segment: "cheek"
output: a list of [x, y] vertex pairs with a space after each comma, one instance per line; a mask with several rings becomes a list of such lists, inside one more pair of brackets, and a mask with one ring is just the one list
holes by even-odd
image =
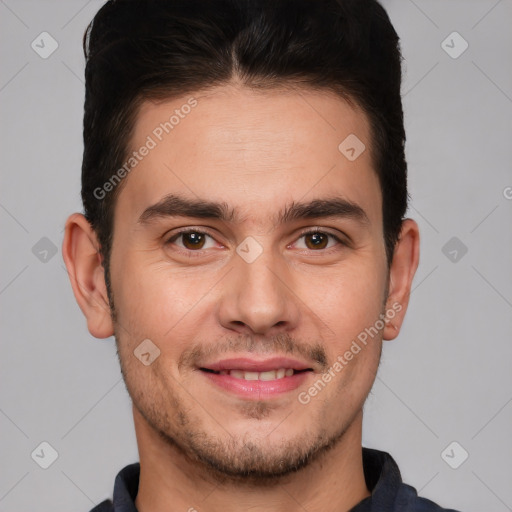
[[[366, 392], [374, 377], [380, 357], [383, 324], [380, 316], [382, 312], [386, 279], [385, 269], [374, 260], [373, 264], [348, 266], [325, 282], [322, 294], [318, 293], [311, 305], [313, 310], [322, 321], [325, 347], [331, 367], [338, 361], [334, 371], [336, 378], [335, 388], [358, 395]], [[350, 389], [344, 389], [350, 383]]]
[[180, 309], [179, 292], [172, 284], [172, 276], [161, 272], [155, 272], [155, 267], [141, 257], [143, 252], [131, 251], [125, 251], [126, 257], [122, 258], [112, 258], [111, 271], [115, 305], [119, 324], [129, 333], [124, 332], [124, 337], [129, 336], [134, 342], [138, 339], [151, 338], [157, 339], [161, 337], [160, 329], [164, 328], [163, 323], [167, 324], [167, 331], [171, 326], [172, 313]]
[[375, 265], [361, 266], [352, 265], [341, 268], [337, 271], [332, 270], [321, 279], [308, 284], [299, 295], [303, 297], [309, 297], [308, 304], [336, 335], [344, 336], [357, 334], [354, 329], [362, 329], [373, 324], [382, 310], [386, 280], [386, 276], [383, 269], [379, 268]]
[[[116, 269], [116, 275], [112, 277], [115, 303], [118, 316], [118, 321], [125, 330], [123, 340], [131, 346], [135, 345], [148, 338], [162, 348], [162, 352], [168, 352], [170, 339], [173, 353], [179, 351], [182, 344], [181, 337], [188, 333], [188, 343], [190, 343], [190, 334], [197, 330], [194, 320], [204, 307], [204, 299], [212, 285], [212, 281], [196, 271], [187, 273], [187, 269], [173, 268], [162, 260], [161, 256], [156, 257], [147, 252], [132, 250], [131, 254], [121, 261]], [[219, 277], [212, 274], [213, 283]]]

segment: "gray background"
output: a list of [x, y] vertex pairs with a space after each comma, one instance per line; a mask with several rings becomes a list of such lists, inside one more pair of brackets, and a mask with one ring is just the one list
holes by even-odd
[[[398, 340], [385, 343], [381, 368], [365, 408], [363, 445], [389, 451], [399, 463], [404, 480], [438, 503], [465, 511], [512, 511], [512, 371], [512, 269], [512, 137], [512, 38], [511, 34], [512, 4], [511, 0], [383, 0], [402, 41], [405, 64], [404, 96], [412, 202], [409, 215], [418, 221], [421, 231], [421, 261], [414, 283], [409, 312]], [[0, 211], [2, 242], [0, 292], [2, 329], [0, 407], [0, 510], [7, 512], [38, 511], [85, 511], [112, 494], [114, 476], [123, 466], [138, 459], [129, 400], [120, 376], [113, 338], [101, 341], [91, 337], [71, 291], [61, 254], [62, 232], [67, 214], [81, 210], [80, 183], [83, 82], [82, 33], [103, 1], [0, 0], [0, 85], [2, 180]], [[60, 456], [48, 469], [41, 469], [30, 456], [43, 440], [51, 444]], [[49, 32], [60, 46], [44, 60], [30, 46], [43, 30]], [[463, 47], [463, 40], [449, 35], [456, 30], [470, 46], [454, 59]], [[464, 449], [470, 455], [462, 464]]]

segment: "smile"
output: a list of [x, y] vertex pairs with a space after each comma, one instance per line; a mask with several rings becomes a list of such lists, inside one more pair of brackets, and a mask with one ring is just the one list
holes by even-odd
[[266, 381], [279, 380], [284, 378], [293, 376], [293, 374], [309, 370], [295, 370], [292, 368], [281, 368], [276, 370], [272, 370], [260, 372], [252, 371], [247, 371], [232, 369], [234, 370], [225, 370], [217, 371], [201, 368], [204, 371], [208, 371], [220, 375], [228, 375], [234, 378], [250, 381]]

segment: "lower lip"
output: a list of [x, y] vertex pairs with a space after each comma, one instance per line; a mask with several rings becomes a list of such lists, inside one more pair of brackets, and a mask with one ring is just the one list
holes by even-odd
[[268, 381], [239, 379], [228, 375], [224, 375], [203, 371], [200, 372], [212, 382], [221, 388], [242, 397], [253, 399], [270, 398], [296, 389], [301, 386], [312, 372], [308, 371], [296, 373], [291, 376]]

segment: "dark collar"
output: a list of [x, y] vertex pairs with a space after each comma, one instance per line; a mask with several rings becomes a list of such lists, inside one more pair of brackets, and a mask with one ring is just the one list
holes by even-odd
[[[391, 456], [386, 452], [362, 447], [364, 477], [371, 496], [364, 499], [348, 512], [443, 512], [458, 512], [453, 510], [443, 509], [431, 501], [417, 496], [416, 490], [412, 487], [403, 483], [398, 466]], [[140, 463], [135, 463], [127, 466], [119, 472], [115, 480], [113, 502], [107, 499], [96, 507], [90, 512], [137, 512], [135, 505], [135, 500], [138, 490], [140, 470]]]
[[371, 492], [371, 496], [364, 499], [349, 512], [368, 512], [376, 510], [391, 511], [395, 510], [394, 504], [395, 498], [402, 483], [401, 475], [398, 466], [392, 457], [386, 452], [363, 447], [363, 470], [367, 488]]

